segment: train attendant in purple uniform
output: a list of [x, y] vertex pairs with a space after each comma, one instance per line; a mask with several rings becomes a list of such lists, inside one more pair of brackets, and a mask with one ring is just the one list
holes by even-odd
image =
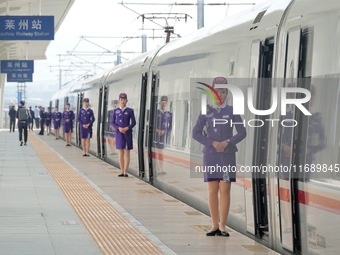
[[82, 142], [82, 147], [84, 151], [83, 157], [84, 156], [89, 157], [90, 139], [91, 137], [92, 139], [92, 126], [95, 120], [94, 114], [92, 110], [92, 109], [89, 108], [89, 100], [90, 99], [86, 98], [83, 101], [83, 107], [79, 112], [78, 116], [78, 120], [80, 128], [80, 134]]
[[55, 110], [52, 115], [53, 122], [54, 128], [55, 139], [58, 140], [59, 138], [59, 130], [60, 128], [62, 115], [60, 111], [59, 113], [58, 107], [55, 107]]
[[52, 108], [48, 107], [48, 111], [44, 113], [45, 115], [45, 121], [46, 131], [47, 135], [49, 135], [51, 131], [51, 126], [52, 116], [51, 109]]
[[116, 148], [119, 152], [119, 162], [122, 173], [117, 176], [121, 177], [128, 177], [127, 171], [129, 166], [130, 160], [130, 150], [133, 149], [132, 133], [132, 129], [136, 123], [133, 109], [126, 106], [127, 102], [127, 94], [122, 92], [119, 96], [120, 107], [114, 109], [113, 114], [111, 121], [111, 125], [114, 127], [115, 131], [116, 144]]
[[73, 132], [73, 122], [75, 118], [74, 112], [71, 110], [70, 109], [70, 103], [67, 103], [65, 107], [65, 112], [64, 110], [63, 114], [64, 130], [66, 138], [66, 146], [71, 146], [71, 135]]
[[[218, 165], [226, 170], [230, 169], [231, 171], [204, 172], [204, 181], [208, 183], [208, 200], [210, 213], [212, 220], [212, 225], [211, 230], [205, 235], [210, 236], [220, 235], [218, 236], [230, 236], [226, 229], [226, 225], [230, 204], [230, 197], [231, 183], [236, 181], [236, 172], [232, 171], [236, 169], [236, 159], [235, 155], [237, 151], [236, 144], [246, 137], [246, 130], [239, 115], [234, 115], [232, 106], [226, 104], [226, 99], [229, 91], [225, 88], [220, 89], [216, 89], [222, 101], [222, 105], [216, 109], [211, 107], [208, 111], [206, 115], [199, 114], [196, 124], [193, 129], [193, 138], [200, 143], [204, 145], [203, 154], [203, 165], [204, 169], [211, 169], [209, 167]], [[213, 81], [213, 88], [215, 84], [227, 84], [227, 80], [223, 77], [216, 77]], [[227, 124], [213, 126], [213, 119], [224, 119], [229, 120]], [[233, 135], [233, 128], [235, 125], [237, 134]], [[218, 193], [220, 193], [220, 201], [218, 201]], [[231, 122], [240, 124], [229, 125]], [[219, 221], [220, 214], [220, 223]]]

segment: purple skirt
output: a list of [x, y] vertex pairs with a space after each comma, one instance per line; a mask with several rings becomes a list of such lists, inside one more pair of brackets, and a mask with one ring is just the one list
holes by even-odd
[[203, 155], [204, 177], [204, 181], [206, 182], [220, 180], [218, 181], [235, 182], [236, 180], [236, 158], [235, 153], [204, 153]]
[[67, 133], [72, 133], [73, 131], [73, 126], [74, 125], [70, 124], [65, 123], [64, 126], [64, 132]]
[[81, 127], [80, 130], [80, 134], [82, 139], [91, 138], [92, 138], [92, 128], [90, 127], [86, 129], [86, 128]]
[[54, 129], [59, 129], [60, 127], [60, 122], [53, 122], [54, 126]]
[[124, 134], [116, 130], [115, 136], [116, 140], [116, 149], [123, 149], [132, 150], [133, 148], [132, 132], [128, 132]]

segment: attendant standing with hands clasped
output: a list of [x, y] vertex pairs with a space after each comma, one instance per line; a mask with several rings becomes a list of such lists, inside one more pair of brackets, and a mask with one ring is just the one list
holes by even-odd
[[83, 101], [83, 108], [79, 111], [78, 118], [78, 123], [79, 121], [81, 139], [82, 143], [82, 147], [84, 152], [83, 156], [85, 157], [89, 157], [90, 139], [91, 137], [92, 139], [92, 126], [95, 120], [94, 114], [92, 110], [92, 109], [89, 108], [89, 100], [90, 99], [86, 98]]
[[[230, 235], [226, 230], [226, 224], [228, 216], [230, 204], [230, 197], [231, 183], [236, 181], [236, 155], [237, 149], [236, 144], [246, 137], [246, 130], [241, 119], [240, 115], [233, 115], [233, 107], [227, 104], [226, 100], [228, 93], [228, 89], [224, 88], [217, 89], [217, 92], [223, 104], [217, 108], [210, 108], [208, 114], [200, 114], [193, 129], [193, 138], [204, 146], [203, 153], [203, 165], [205, 169], [209, 169], [213, 166], [219, 165], [221, 169], [226, 168], [230, 171], [210, 172], [208, 171], [204, 173], [204, 181], [208, 183], [208, 201], [210, 213], [212, 220], [212, 225], [211, 230], [205, 235], [210, 236], [215, 236], [215, 235], [228, 237]], [[217, 84], [227, 84], [227, 80], [223, 77], [216, 77], [213, 81], [213, 87]], [[214, 125], [214, 119], [224, 119], [228, 121], [226, 125]], [[233, 129], [235, 127], [237, 132], [234, 136]], [[228, 123], [236, 123], [231, 125]]]
[[60, 128], [62, 115], [60, 111], [59, 113], [58, 107], [55, 107], [55, 110], [52, 115], [53, 122], [54, 128], [55, 139], [58, 140], [59, 138], [59, 130]]
[[126, 106], [127, 102], [127, 94], [122, 92], [119, 96], [120, 107], [114, 109], [112, 118], [111, 119], [111, 125], [114, 127], [115, 131], [116, 144], [116, 148], [119, 152], [119, 162], [122, 173], [117, 176], [121, 177], [128, 177], [127, 171], [129, 166], [130, 160], [130, 152], [133, 148], [132, 132], [132, 128], [136, 125], [136, 122], [133, 109]]
[[66, 106], [65, 110], [63, 113], [64, 129], [66, 141], [66, 146], [71, 146], [71, 135], [73, 131], [73, 121], [75, 117], [74, 113], [71, 109], [70, 111], [70, 103], [67, 103]]

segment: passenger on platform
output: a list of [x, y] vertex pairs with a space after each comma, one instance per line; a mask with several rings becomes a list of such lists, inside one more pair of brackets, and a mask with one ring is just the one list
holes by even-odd
[[34, 111], [34, 115], [35, 119], [34, 117], [36, 129], [39, 129], [40, 115], [40, 111], [38, 107], [36, 105]]
[[120, 93], [119, 98], [120, 107], [115, 109], [111, 120], [111, 125], [114, 127], [115, 131], [116, 144], [116, 148], [119, 152], [119, 162], [122, 173], [117, 176], [122, 177], [128, 177], [127, 171], [129, 166], [130, 160], [130, 152], [133, 148], [132, 132], [132, 128], [136, 125], [135, 115], [133, 109], [126, 106], [127, 102], [128, 102], [126, 93]]
[[34, 110], [33, 112], [31, 105], [29, 108], [30, 117], [29, 115], [28, 125], [28, 129], [31, 131], [33, 131], [33, 127], [34, 117], [35, 119]]
[[16, 111], [14, 106], [11, 106], [11, 110], [10, 108], [8, 115], [9, 113], [10, 121], [10, 128], [9, 132], [13, 131], [14, 133], [15, 131], [15, 125], [16, 121], [17, 111]]
[[71, 110], [70, 109], [70, 103], [67, 103], [65, 109], [65, 110], [63, 113], [64, 129], [66, 141], [66, 146], [71, 146], [71, 135], [73, 131], [73, 122], [75, 118], [74, 112]]
[[46, 108], [49, 110], [46, 112], [45, 113], [45, 121], [46, 131], [47, 135], [49, 135], [51, 131], [51, 126], [52, 116], [51, 109], [50, 107]]
[[157, 174], [160, 175], [167, 173], [164, 170], [163, 164], [164, 160], [163, 153], [162, 151], [169, 138], [172, 127], [172, 113], [168, 111], [167, 112], [168, 101], [168, 97], [164, 95], [161, 98], [160, 103], [160, 107], [157, 111], [156, 130], [156, 143], [155, 145], [157, 149], [158, 147], [157, 168]]
[[52, 115], [53, 122], [54, 128], [55, 139], [58, 140], [59, 138], [59, 132], [61, 123], [62, 113], [60, 112], [59, 111], [58, 107], [55, 107], [54, 111]]
[[25, 106], [25, 102], [24, 101], [20, 101], [20, 105], [17, 112], [18, 124], [19, 136], [20, 146], [24, 145], [23, 144], [22, 133], [24, 130], [24, 144], [27, 145], [28, 132], [27, 128], [28, 126], [29, 112]]
[[92, 109], [89, 108], [89, 100], [90, 99], [86, 98], [83, 101], [83, 107], [79, 112], [78, 116], [78, 120], [80, 128], [80, 134], [82, 143], [82, 147], [84, 151], [83, 157], [84, 156], [89, 157], [90, 142], [90, 138], [92, 138], [92, 126], [95, 120], [94, 114], [92, 110]]
[[[243, 124], [240, 115], [233, 115], [233, 106], [227, 105], [226, 100], [228, 93], [226, 88], [216, 89], [223, 104], [216, 108], [210, 107], [206, 115], [200, 114], [193, 129], [193, 138], [204, 146], [203, 153], [203, 168], [209, 170], [204, 172], [204, 181], [208, 183], [208, 200], [210, 213], [212, 220], [212, 226], [210, 230], [206, 235], [209, 236], [230, 236], [226, 229], [226, 225], [230, 204], [230, 198], [231, 182], [236, 182], [236, 155], [237, 149], [236, 144], [243, 140], [246, 136], [246, 130]], [[222, 77], [216, 77], [213, 81], [213, 87], [217, 84], [227, 84], [226, 78]], [[213, 124], [214, 119], [224, 119], [228, 120], [228, 124], [218, 125]], [[224, 171], [208, 171], [213, 168], [216, 169], [224, 169]], [[237, 133], [233, 136], [233, 128], [235, 125]], [[241, 123], [231, 125], [232, 121], [234, 123]], [[220, 198], [218, 195], [220, 192]], [[220, 214], [220, 223], [219, 221]]]
[[40, 112], [39, 111], [40, 119], [40, 130], [39, 135], [44, 135], [44, 131], [45, 119], [45, 115], [44, 108], [41, 106], [39, 106]]

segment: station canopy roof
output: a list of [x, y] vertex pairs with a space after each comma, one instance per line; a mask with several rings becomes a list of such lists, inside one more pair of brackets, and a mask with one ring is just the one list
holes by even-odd
[[[75, 0], [0, 0], [0, 16], [31, 16], [35, 15], [50, 16], [54, 16], [54, 34], [58, 30]], [[38, 41], [40, 40], [32, 41], [16, 41], [18, 40], [8, 41], [0, 40], [0, 59], [3, 60], [9, 59], [10, 60], [22, 60], [27, 59], [32, 60], [47, 59], [45, 54], [50, 41]]]

